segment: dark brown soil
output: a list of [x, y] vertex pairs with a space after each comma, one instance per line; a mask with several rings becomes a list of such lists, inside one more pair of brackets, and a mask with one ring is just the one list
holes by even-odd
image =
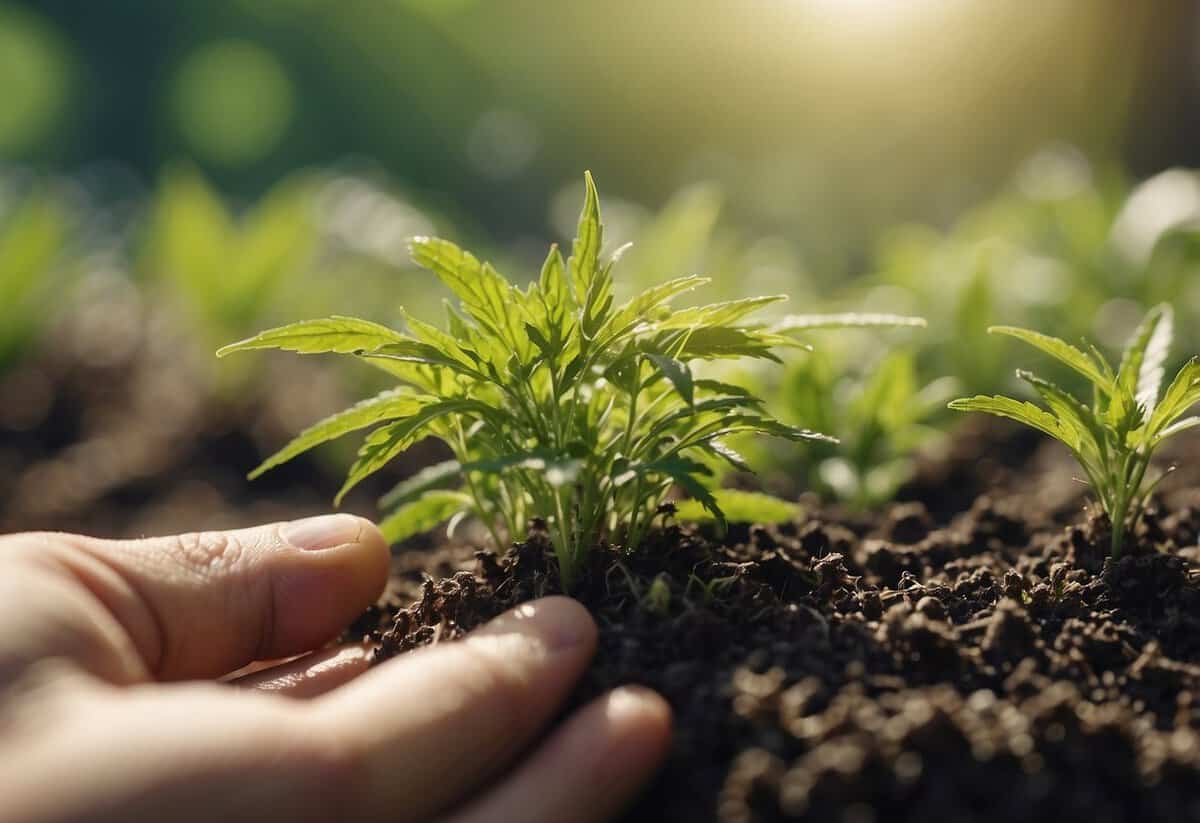
[[[1200, 820], [1200, 494], [1180, 484], [1145, 521], [1134, 552], [1116, 562], [1105, 558], [1106, 523], [1080, 517], [1080, 492], [1058, 455], [1028, 448], [1024, 464], [942, 467], [942, 483], [912, 484], [908, 501], [869, 519], [815, 507], [802, 522], [778, 527], [733, 527], [725, 540], [668, 524], [633, 556], [599, 548], [576, 596], [591, 609], [601, 628], [600, 653], [576, 695], [577, 702], [620, 683], [640, 683], [660, 691], [675, 707], [676, 735], [669, 763], [628, 819], [663, 821], [1019, 821]], [[378, 627], [379, 659], [458, 636], [512, 605], [559, 589], [543, 535], [535, 535], [502, 558], [457, 547], [416, 549], [400, 556], [389, 606], [365, 616], [355, 631]], [[957, 515], [937, 491], [950, 482], [955, 493], [983, 487], [980, 471], [996, 476], [995, 495], [974, 497]]]

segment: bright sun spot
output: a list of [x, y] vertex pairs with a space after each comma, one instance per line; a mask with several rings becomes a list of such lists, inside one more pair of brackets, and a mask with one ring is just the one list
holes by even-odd
[[832, 27], [862, 28], [866, 29], [887, 28], [914, 22], [927, 18], [930, 14], [946, 8], [953, 0], [797, 0], [797, 6]]

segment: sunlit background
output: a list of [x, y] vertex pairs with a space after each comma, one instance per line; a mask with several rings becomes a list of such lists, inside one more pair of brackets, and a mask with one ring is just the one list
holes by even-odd
[[229, 193], [255, 197], [290, 170], [358, 158], [376, 163], [390, 178], [504, 241], [549, 230], [545, 203], [589, 166], [608, 192], [654, 208], [687, 181], [717, 181], [745, 221], [787, 234], [824, 265], [843, 263], [885, 223], [916, 217], [945, 221], [1001, 185], [1017, 164], [1047, 142], [1069, 143], [1093, 161], [1142, 172], [1195, 159], [1196, 78], [1194, 3], [1109, 3], [1090, 0], [1011, 3], [961, 0], [677, 0], [556, 3], [539, 0], [493, 3], [466, 0], [262, 0], [156, 3], [125, 0], [95, 4], [43, 0], [0, 6], [0, 66], [6, 104], [0, 108], [0, 153], [16, 163], [76, 172], [100, 163], [120, 165], [148, 183], [172, 160], [192, 159]]
[[[812, 404], [816, 388], [850, 405], [881, 373], [928, 404], [931, 426], [947, 384], [998, 391], [1010, 377], [1004, 346], [978, 342], [988, 321], [1025, 322], [1116, 346], [1148, 302], [1166, 299], [1199, 316], [1200, 217], [1200, 81], [1200, 13], [1193, 2], [922, 0], [509, 0], [116, 0], [0, 2], [0, 406], [0, 527], [77, 527], [116, 534], [321, 508], [348, 453], [332, 453], [254, 488], [242, 482], [243, 471], [298, 428], [371, 388], [371, 377], [273, 358], [217, 365], [212, 350], [267, 323], [332, 312], [395, 319], [397, 306], [434, 311], [442, 293], [406, 261], [405, 238], [436, 230], [518, 272], [539, 262], [546, 242], [567, 237], [578, 209], [582, 170], [591, 169], [599, 182], [612, 244], [635, 240], [627, 275], [641, 282], [703, 270], [725, 295], [784, 290], [800, 308], [868, 308], [926, 314], [930, 331], [830, 341], [821, 357], [766, 380], [784, 417], [847, 416]], [[778, 469], [804, 487], [865, 504], [888, 497], [905, 481], [909, 447], [925, 441], [914, 422], [905, 437], [855, 457], [793, 454]]]

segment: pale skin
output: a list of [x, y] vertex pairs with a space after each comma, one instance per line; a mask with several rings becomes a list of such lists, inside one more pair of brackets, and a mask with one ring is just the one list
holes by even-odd
[[[506, 614], [462, 640], [415, 651], [368, 670], [369, 649], [326, 644], [382, 592], [388, 572], [388, 549], [373, 524], [347, 514], [236, 531], [122, 542], [48, 533], [0, 536], [0, 821], [255, 820], [428, 821], [602, 821], [620, 813], [654, 772], [669, 746], [670, 713], [662, 698], [642, 689], [623, 689], [604, 695], [548, 729], [595, 651], [596, 627], [582, 606], [563, 597], [541, 599]], [[295, 660], [235, 678], [227, 676], [253, 662], [299, 656]]]

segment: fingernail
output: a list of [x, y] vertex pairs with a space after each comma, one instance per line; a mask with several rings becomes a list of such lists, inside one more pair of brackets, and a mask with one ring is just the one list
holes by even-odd
[[283, 536], [291, 545], [303, 550], [318, 551], [358, 542], [362, 531], [362, 522], [356, 517], [344, 514], [320, 516], [297, 521], [286, 526], [283, 531]]

